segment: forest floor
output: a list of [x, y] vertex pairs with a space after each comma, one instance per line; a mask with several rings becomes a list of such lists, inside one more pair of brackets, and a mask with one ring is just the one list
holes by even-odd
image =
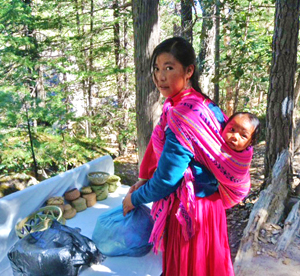
[[[265, 144], [261, 143], [255, 146], [253, 159], [250, 170], [252, 187], [248, 197], [241, 203], [227, 211], [227, 216], [229, 243], [231, 250], [232, 258], [233, 262], [236, 256], [243, 233], [243, 231], [247, 224], [252, 209], [259, 196], [259, 191], [264, 179], [264, 164]], [[275, 243], [261, 242], [261, 249], [248, 265], [242, 276], [264, 275], [265, 276], [283, 276], [287, 275], [292, 276], [300, 275], [300, 236], [297, 236], [293, 243], [288, 248], [284, 254], [279, 254], [274, 251]], [[130, 150], [126, 156], [121, 156], [115, 159], [115, 174], [119, 175], [122, 179], [122, 184], [132, 185], [137, 181], [138, 173], [137, 155], [134, 151]], [[300, 156], [296, 156], [294, 165], [296, 173], [300, 173]], [[274, 232], [277, 229], [270, 229]]]

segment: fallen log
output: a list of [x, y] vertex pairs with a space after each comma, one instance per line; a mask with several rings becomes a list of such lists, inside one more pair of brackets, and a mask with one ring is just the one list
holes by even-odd
[[240, 276], [244, 275], [243, 269], [247, 267], [247, 263], [251, 262], [251, 259], [256, 255], [259, 248], [258, 238], [260, 230], [265, 223], [272, 223], [277, 224], [280, 220], [284, 212], [284, 202], [288, 194], [288, 180], [287, 178], [289, 166], [289, 159], [290, 155], [288, 150], [286, 149], [279, 155], [272, 171], [272, 175], [271, 184], [266, 189], [261, 192], [258, 200], [255, 204], [250, 215], [248, 223], [244, 230], [243, 235], [235, 260], [234, 267], [236, 276]]

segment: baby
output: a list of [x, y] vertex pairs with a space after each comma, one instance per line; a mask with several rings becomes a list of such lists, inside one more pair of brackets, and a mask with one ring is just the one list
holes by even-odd
[[222, 136], [228, 146], [233, 150], [240, 152], [247, 148], [247, 147], [256, 143], [260, 129], [260, 124], [259, 120], [255, 115], [248, 112], [237, 112], [231, 116], [228, 120], [224, 129], [222, 133]]

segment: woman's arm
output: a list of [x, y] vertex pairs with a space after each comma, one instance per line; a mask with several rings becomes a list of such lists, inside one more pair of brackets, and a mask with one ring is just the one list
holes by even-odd
[[161, 157], [159, 161], [158, 166], [151, 179], [132, 193], [128, 193], [123, 201], [123, 211], [125, 215], [136, 206], [158, 200], [163, 198], [169, 195], [177, 189], [181, 182], [185, 171], [187, 168], [193, 156], [192, 153], [180, 145], [173, 132], [169, 128], [166, 131], [166, 140]]
[[156, 170], [153, 175], [153, 177], [137, 190], [132, 194], [132, 202], [135, 207], [143, 203], [147, 203], [161, 199], [170, 194], [176, 190], [180, 184], [185, 171], [188, 167], [189, 163], [193, 157], [192, 153], [180, 145], [173, 132], [169, 129], [166, 130], [166, 141]]

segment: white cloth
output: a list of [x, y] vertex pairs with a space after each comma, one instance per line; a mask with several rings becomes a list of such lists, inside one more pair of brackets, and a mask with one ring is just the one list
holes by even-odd
[[[114, 167], [112, 158], [109, 156], [103, 156], [74, 169], [44, 181], [34, 186], [29, 187], [21, 191], [8, 195], [0, 200], [0, 276], [12, 276], [13, 274], [7, 254], [12, 245], [16, 243], [18, 239], [14, 229], [16, 224], [21, 220], [40, 208], [51, 196], [63, 196], [64, 192], [72, 188], [79, 188], [88, 185], [87, 173], [94, 171], [104, 171], [114, 175]], [[160, 275], [161, 271], [161, 255], [156, 256], [151, 252], [143, 257], [138, 258], [128, 257], [123, 257], [107, 258], [101, 265], [94, 265], [88, 268], [83, 267], [78, 275], [82, 276], [98, 275], [101, 270], [101, 275], [125, 275], [123, 276], [137, 275], [141, 276], [145, 275]], [[67, 221], [67, 225], [71, 227], [79, 227], [81, 230], [81, 234], [91, 238], [92, 234], [97, 218], [101, 213], [122, 203], [122, 200], [130, 187], [123, 185], [117, 189], [115, 193], [109, 194], [108, 199], [98, 202], [92, 207], [80, 212], [73, 218]]]

